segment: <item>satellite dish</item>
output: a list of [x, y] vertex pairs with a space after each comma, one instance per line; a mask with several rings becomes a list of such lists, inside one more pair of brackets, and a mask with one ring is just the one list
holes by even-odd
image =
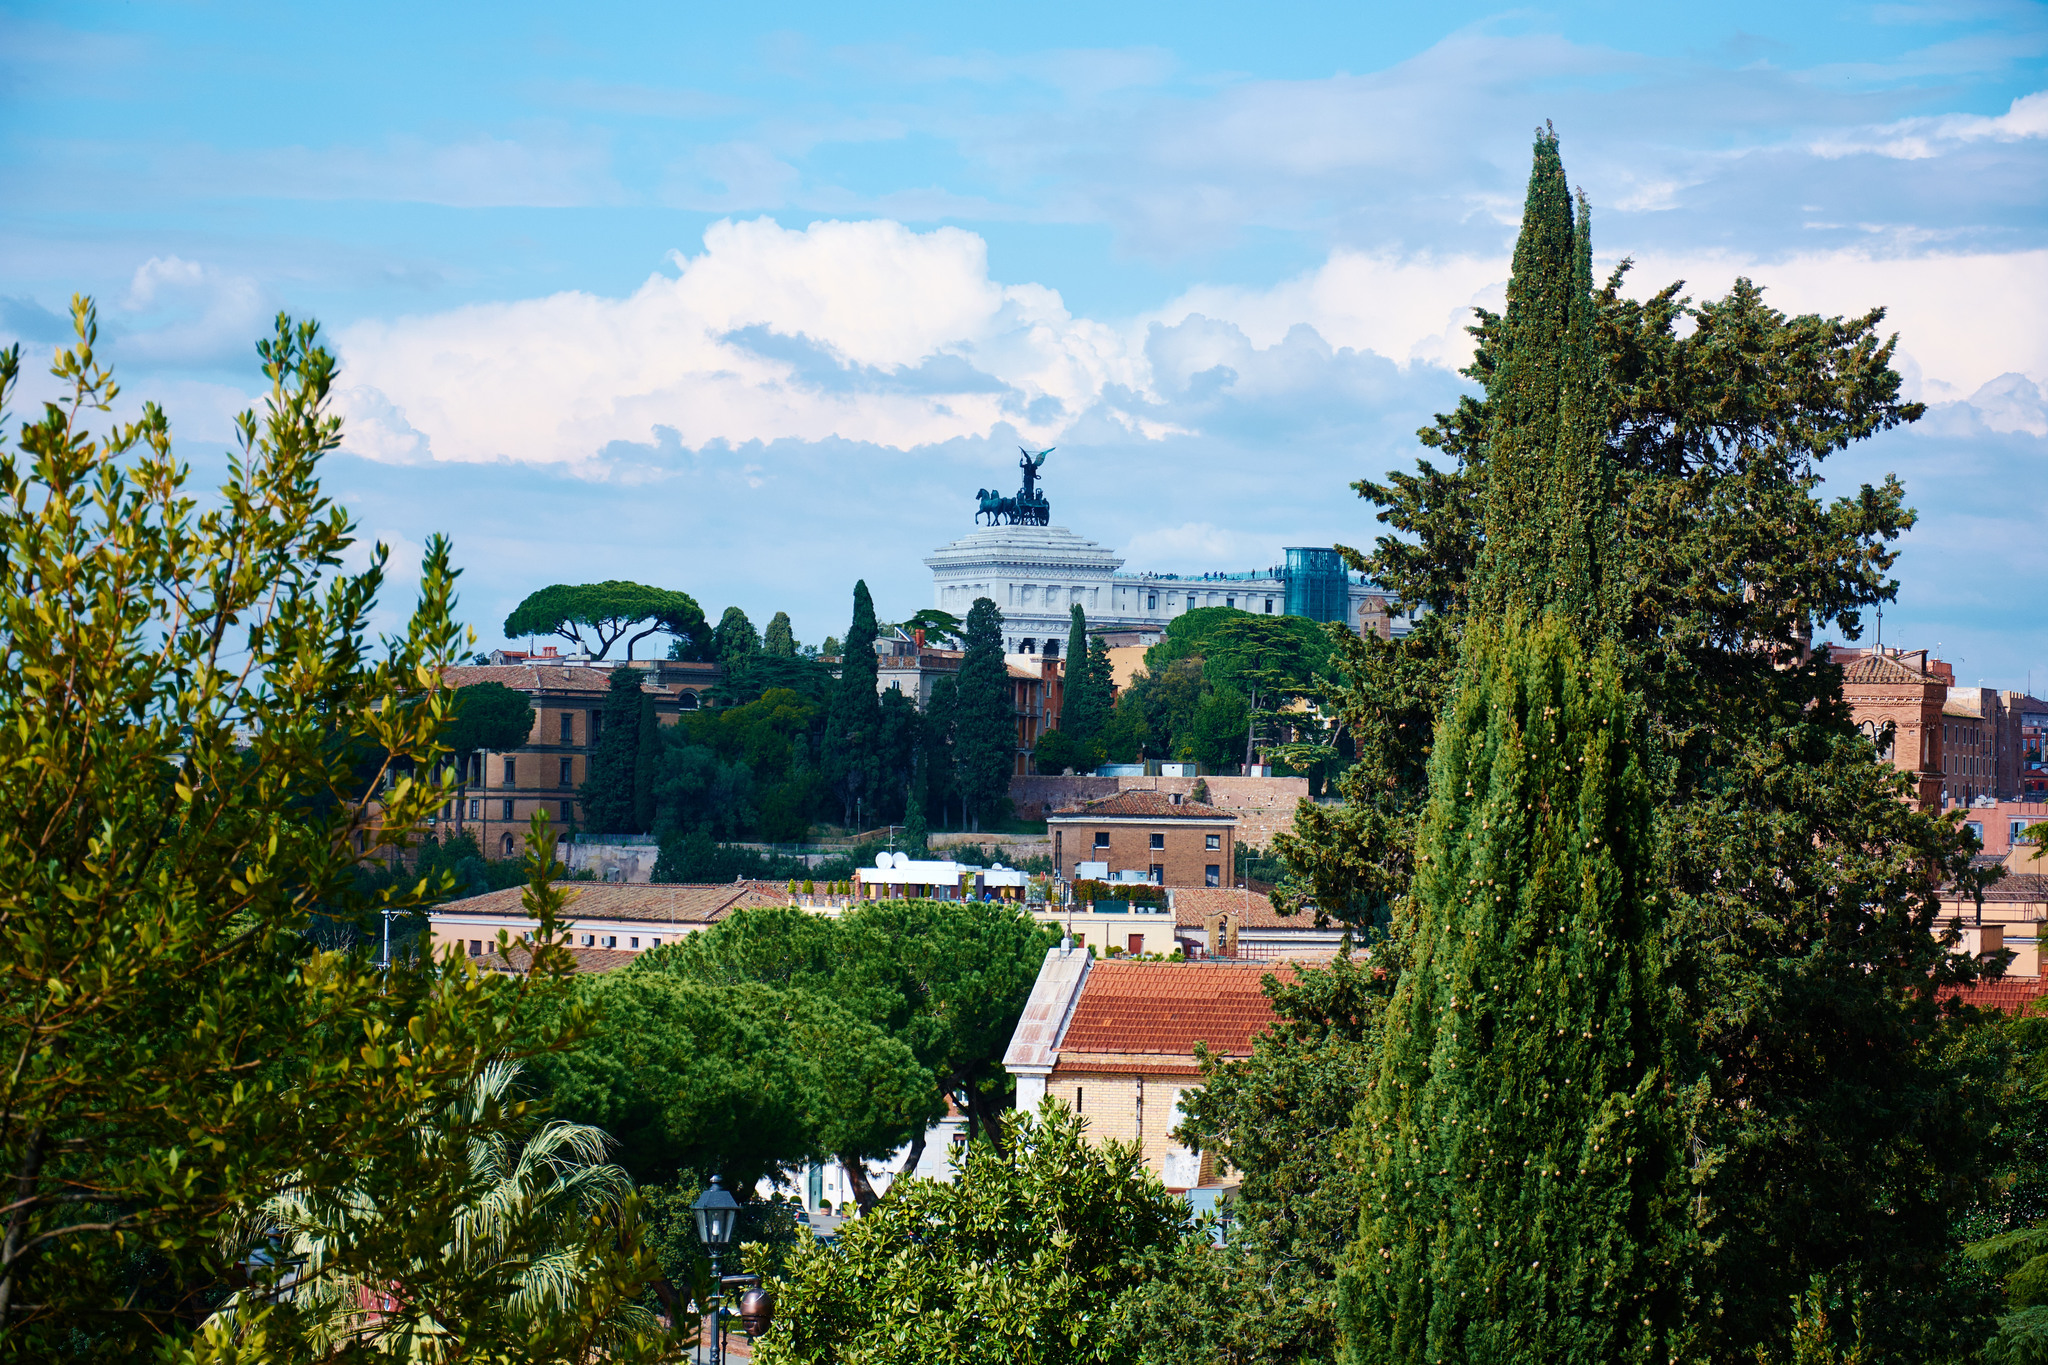
[[1006, 870], [1001, 862], [996, 862], [991, 865], [990, 871], [999, 871]]
[[892, 855], [893, 862], [893, 866], [898, 869], [906, 868], [909, 864], [911, 860], [908, 854], [903, 852], [897, 852]]
[[892, 855], [886, 851], [877, 854], [875, 865], [876, 869], [885, 872], [893, 869]]

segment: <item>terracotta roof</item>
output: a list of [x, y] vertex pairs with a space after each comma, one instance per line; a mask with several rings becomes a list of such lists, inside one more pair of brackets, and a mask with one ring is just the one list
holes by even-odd
[[1943, 987], [1936, 993], [1939, 1000], [1961, 999], [1962, 1003], [1980, 1008], [2015, 1014], [2024, 1012], [2048, 991], [2048, 979], [2037, 978], [2015, 978], [1972, 985]]
[[1235, 821], [1237, 817], [1232, 813], [1214, 806], [1184, 799], [1176, 804], [1166, 792], [1140, 789], [1124, 791], [1070, 810], [1048, 813], [1048, 820], [1074, 820], [1096, 818], [1125, 818]]
[[1191, 1068], [1196, 1042], [1206, 1043], [1211, 1050], [1238, 1057], [1250, 1054], [1252, 1039], [1276, 1018], [1260, 986], [1266, 974], [1290, 969], [1236, 964], [1140, 962], [1109, 960], [1095, 963], [1086, 978], [1059, 1047], [1057, 1070], [1143, 1070]]
[[1940, 678], [1919, 672], [1888, 655], [1867, 654], [1845, 665], [1843, 675], [1843, 684], [1872, 684], [1905, 683], [1916, 684], [1939, 683]]
[[[568, 920], [601, 919], [709, 923], [721, 918], [734, 909], [787, 904], [786, 886], [777, 886], [772, 894], [745, 883], [708, 885], [559, 882], [555, 885], [574, 893], [564, 915]], [[522, 919], [531, 918], [522, 902], [524, 887], [514, 887], [444, 903], [430, 914], [497, 915]]]

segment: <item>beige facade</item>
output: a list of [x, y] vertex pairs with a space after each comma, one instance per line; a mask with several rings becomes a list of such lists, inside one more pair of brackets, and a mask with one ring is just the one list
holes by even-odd
[[[504, 753], [487, 752], [472, 756], [467, 791], [444, 808], [431, 832], [444, 836], [474, 835], [487, 858], [517, 857], [533, 814], [543, 811], [556, 831], [574, 830], [580, 824], [582, 788], [601, 733], [610, 673], [617, 663], [555, 664], [544, 662], [453, 667], [443, 675], [451, 688], [493, 680], [527, 695], [536, 715], [527, 745]], [[668, 725], [705, 703], [705, 695], [723, 676], [716, 664], [663, 660], [632, 663], [644, 676], [643, 691], [654, 694], [658, 719]]]

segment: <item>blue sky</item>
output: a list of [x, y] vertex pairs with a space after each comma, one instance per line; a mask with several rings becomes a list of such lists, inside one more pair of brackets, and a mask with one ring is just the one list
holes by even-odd
[[1404, 5], [775, 7], [490, 5], [306, 6], [0, 4], [0, 335], [46, 351], [74, 290], [100, 299], [105, 340], [132, 394], [163, 400], [198, 471], [217, 470], [230, 419], [256, 392], [252, 342], [279, 308], [321, 319], [341, 355], [348, 438], [328, 486], [403, 561], [435, 530], [455, 537], [466, 611], [487, 646], [509, 606], [541, 584], [621, 576], [688, 589], [710, 610], [790, 611], [803, 640], [843, 631], [852, 578], [866, 577], [886, 618], [929, 602], [924, 553], [968, 530], [975, 488], [1012, 481], [1017, 441], [1059, 447], [1045, 471], [1057, 521], [1123, 551], [1133, 568], [1191, 571], [1270, 564], [1284, 544], [1364, 543], [1377, 528], [1346, 484], [1412, 462], [1415, 430], [1460, 393], [1466, 309], [1500, 299], [1535, 124], [1556, 123], [1570, 174], [1592, 198], [1599, 258], [1634, 257], [1642, 292], [1681, 277], [1706, 297], [1749, 274], [1787, 311], [1891, 311], [1909, 384], [1931, 415], [1829, 462], [1837, 487], [1898, 471], [1923, 519], [1907, 543], [1886, 641], [1940, 646], [1965, 682], [2048, 690], [2040, 511], [2048, 502], [2048, 10], [2037, 4]]

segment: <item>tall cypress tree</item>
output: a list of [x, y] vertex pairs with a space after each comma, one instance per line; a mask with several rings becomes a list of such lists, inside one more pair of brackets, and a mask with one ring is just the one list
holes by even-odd
[[1090, 668], [1090, 639], [1082, 606], [1075, 604], [1070, 607], [1071, 621], [1064, 664], [1060, 728], [1074, 743], [1083, 744], [1099, 735], [1107, 719], [1108, 701], [1107, 689], [1097, 685], [1097, 678]]
[[955, 779], [969, 826], [978, 831], [982, 814], [992, 811], [1007, 791], [1017, 752], [1016, 713], [1004, 655], [1001, 613], [990, 598], [975, 600], [963, 630], [965, 648], [952, 706], [955, 756]]
[[855, 584], [852, 620], [841, 653], [841, 666], [828, 717], [822, 759], [828, 781], [841, 802], [845, 824], [853, 825], [873, 784], [879, 717], [878, 679], [879, 663], [875, 648], [878, 626], [871, 596], [863, 579]]
[[1606, 454], [1588, 420], [1591, 309], [1586, 210], [1574, 218], [1554, 135], [1540, 133], [1506, 314], [1486, 501], [1487, 541], [1465, 630], [1455, 700], [1437, 731], [1413, 894], [1396, 917], [1392, 957], [1404, 964], [1356, 1137], [1365, 1205], [1338, 1286], [1348, 1357], [1355, 1362], [1598, 1362], [1665, 1358], [1677, 1333], [1681, 1183], [1671, 1089], [1673, 1032], [1661, 977], [1652, 829], [1638, 719], [1622, 687], [1600, 564]]
[[785, 611], [777, 611], [765, 629], [762, 642], [762, 652], [771, 657], [795, 657], [796, 647], [791, 619]]
[[643, 691], [640, 695], [632, 782], [633, 800], [633, 831], [641, 833], [652, 831], [655, 815], [655, 779], [659, 765], [661, 743], [654, 695]]
[[581, 798], [590, 830], [596, 833], [626, 833], [634, 830], [636, 756], [639, 749], [639, 726], [642, 703], [641, 671], [622, 666], [611, 671], [603, 712], [603, 728], [588, 767]]

